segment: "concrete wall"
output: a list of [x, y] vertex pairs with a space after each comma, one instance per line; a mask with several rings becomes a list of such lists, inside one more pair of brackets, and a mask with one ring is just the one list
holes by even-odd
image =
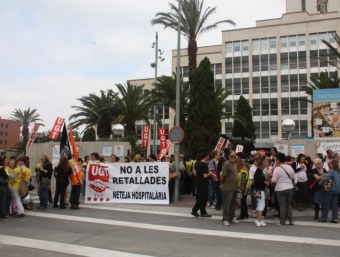
[[[120, 162], [124, 162], [124, 156], [128, 155], [128, 150], [132, 151], [131, 150], [131, 145], [127, 142], [123, 142], [102, 141], [98, 141], [94, 142], [75, 142], [78, 149], [79, 157], [83, 159], [85, 155], [89, 155], [93, 152], [96, 152], [100, 154], [103, 152], [103, 146], [112, 146], [112, 153], [116, 154], [114, 151], [115, 146], [119, 146], [123, 147], [123, 155], [118, 155]], [[30, 158], [30, 167], [33, 173], [33, 177], [35, 174], [34, 170], [36, 166], [40, 161], [42, 154], [47, 155], [52, 161], [52, 150], [55, 145], [59, 145], [59, 142], [49, 142], [45, 143], [34, 143], [29, 150], [27, 154]], [[110, 156], [106, 156], [105, 158], [106, 162], [111, 160]]]

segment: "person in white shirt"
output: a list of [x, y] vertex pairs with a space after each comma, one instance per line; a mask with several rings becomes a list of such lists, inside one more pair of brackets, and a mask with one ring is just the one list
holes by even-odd
[[294, 225], [292, 210], [291, 202], [293, 197], [293, 187], [294, 189], [293, 181], [290, 179], [295, 177], [295, 173], [291, 166], [285, 163], [286, 155], [280, 152], [276, 154], [275, 160], [278, 166], [274, 170], [272, 175], [271, 182], [275, 184], [275, 191], [277, 195], [280, 211], [280, 222], [277, 224], [282, 226], [285, 225], [287, 218], [290, 225]]

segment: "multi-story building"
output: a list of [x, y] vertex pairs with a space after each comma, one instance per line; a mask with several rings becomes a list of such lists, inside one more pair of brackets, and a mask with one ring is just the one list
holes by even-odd
[[[301, 89], [312, 76], [326, 70], [331, 73], [337, 70], [326, 61], [318, 58], [321, 57], [335, 63], [335, 59], [327, 56], [329, 52], [327, 47], [321, 40], [329, 41], [333, 46], [337, 46], [331, 33], [340, 33], [340, 0], [318, 0], [312, 1], [300, 0], [287, 0], [286, 12], [281, 18], [257, 21], [255, 27], [222, 31], [222, 44], [198, 48], [197, 59], [198, 64], [205, 57], [209, 58], [215, 77], [215, 84], [222, 84], [233, 94], [226, 99], [232, 110], [231, 116], [236, 112], [238, 100], [241, 94], [248, 100], [253, 109], [253, 119], [256, 129], [256, 139], [255, 148], [268, 148], [276, 141], [287, 137], [286, 133], [282, 132], [281, 124], [284, 119], [289, 118], [293, 119], [296, 124], [295, 130], [291, 133], [291, 138], [312, 136], [311, 115], [311, 105], [304, 101], [294, 101], [294, 99], [301, 98], [307, 99], [307, 95]], [[188, 68], [188, 62], [187, 49], [181, 49], [180, 56], [181, 71], [187, 80]], [[222, 132], [231, 137], [232, 119], [223, 121]], [[172, 57], [172, 71], [176, 71], [177, 57], [177, 50], [173, 50]], [[170, 109], [168, 122], [170, 129], [173, 125], [174, 114]], [[132, 83], [145, 84], [147, 88], [152, 88], [152, 78], [146, 83], [136, 80]]]
[[20, 140], [20, 122], [5, 119], [1, 119], [1, 116], [0, 118], [0, 148], [1, 150], [17, 148], [16, 144], [21, 141]]

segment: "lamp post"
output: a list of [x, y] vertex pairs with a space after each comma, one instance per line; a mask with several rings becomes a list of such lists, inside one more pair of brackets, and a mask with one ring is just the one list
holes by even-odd
[[[164, 60], [164, 58], [162, 58], [162, 54], [165, 52], [160, 49], [158, 49], [158, 33], [156, 32], [155, 42], [153, 43], [152, 48], [155, 48], [155, 62], [151, 63], [151, 67], [155, 69], [154, 86], [157, 82], [157, 78], [158, 62], [158, 58], [162, 63]], [[153, 154], [157, 155], [156, 154], [156, 149], [157, 151], [156, 144], [157, 131], [156, 120], [156, 105], [154, 105], [153, 114]]]
[[289, 141], [291, 137], [291, 133], [295, 128], [295, 124], [294, 120], [290, 119], [285, 119], [284, 121], [283, 119], [282, 126], [281, 124], [282, 128], [282, 129], [284, 132], [288, 132], [288, 139]]
[[120, 124], [115, 124], [113, 127], [113, 131], [114, 135], [118, 136], [118, 143], [119, 141], [119, 136], [122, 136], [124, 133], [124, 126]]

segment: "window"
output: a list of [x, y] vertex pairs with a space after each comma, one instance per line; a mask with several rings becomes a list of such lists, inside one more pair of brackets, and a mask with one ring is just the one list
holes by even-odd
[[300, 107], [300, 114], [307, 114], [308, 108], [308, 102], [306, 101], [299, 101]]
[[275, 76], [270, 76], [270, 92], [272, 93], [276, 93], [277, 91], [277, 77]]
[[4, 145], [7, 145], [7, 140], [4, 140]]
[[327, 33], [319, 33], [319, 45], [323, 45], [325, 44], [321, 41], [326, 40], [327, 40]]
[[8, 133], [6, 131], [5, 134], [6, 138], [8, 135]]
[[233, 62], [234, 69], [234, 73], [240, 73], [241, 71], [241, 58], [239, 57], [234, 57]]
[[278, 115], [278, 110], [277, 99], [275, 98], [271, 98], [270, 101], [270, 111], [271, 111], [270, 115]]
[[299, 61], [298, 68], [301, 69], [306, 69], [306, 52], [302, 51], [299, 51], [298, 54], [298, 63]]
[[261, 50], [267, 50], [268, 48], [268, 39], [261, 39]]
[[304, 46], [305, 44], [305, 35], [299, 35], [298, 38], [299, 42], [299, 46]]
[[289, 98], [283, 98], [281, 99], [282, 105], [282, 115], [289, 115], [289, 109], [290, 103]]
[[242, 78], [242, 94], [249, 94], [249, 78]]
[[260, 78], [258, 77], [253, 77], [253, 93], [258, 93], [262, 92], [260, 90]]
[[267, 121], [263, 121], [261, 122], [262, 132], [262, 138], [269, 138], [269, 122]]
[[258, 55], [254, 55], [253, 54], [252, 59], [253, 72], [260, 71], [260, 62], [259, 57]]
[[232, 53], [233, 51], [233, 47], [232, 42], [227, 42], [226, 45], [226, 53]]
[[248, 51], [249, 45], [248, 41], [242, 41], [241, 43], [242, 47], [242, 51]]
[[2, 144], [2, 140], [0, 140], [0, 144]]
[[290, 69], [297, 69], [297, 53], [295, 52], [290, 52], [289, 55], [289, 63]]
[[233, 58], [229, 57], [227, 58], [226, 59], [226, 65], [225, 63], [226, 67], [226, 73], [228, 74], [232, 73], [233, 70], [232, 59]]
[[276, 47], [276, 38], [271, 38], [269, 39], [270, 49], [275, 49]]
[[299, 85], [298, 79], [298, 75], [293, 74], [295, 75], [290, 75], [290, 92], [295, 92], [299, 91], [299, 88], [298, 83]]
[[269, 81], [268, 77], [261, 77], [261, 93], [269, 93]]
[[261, 116], [261, 112], [260, 107], [261, 107], [260, 103], [260, 99], [254, 99], [253, 102], [253, 116]]
[[261, 100], [262, 112], [262, 116], [268, 116], [269, 114], [269, 99], [263, 99]]
[[288, 44], [287, 39], [287, 37], [282, 37], [280, 38], [281, 42], [281, 48], [285, 48], [289, 45], [286, 44]]
[[255, 50], [259, 50], [259, 40], [258, 39], [254, 39], [253, 41], [252, 39], [252, 50], [255, 51]]
[[310, 34], [310, 45], [316, 45], [317, 43], [317, 34]]
[[242, 56], [242, 72], [249, 72], [249, 57], [247, 56]]
[[288, 70], [288, 53], [282, 53], [280, 54], [281, 62], [281, 70]]
[[319, 58], [320, 67], [327, 67], [328, 65], [327, 60], [328, 62], [327, 54], [327, 50], [325, 49], [321, 49], [323, 50], [319, 50], [319, 56], [320, 60]]
[[289, 39], [289, 43], [290, 47], [296, 47], [297, 43], [296, 40], [296, 36], [290, 36]]
[[301, 0], [302, 8], [303, 13], [305, 10], [306, 12], [306, 5], [305, 0]]
[[215, 74], [222, 74], [222, 64], [221, 63], [217, 63], [216, 65], [215, 63]]
[[313, 67], [318, 67], [318, 51], [316, 50], [311, 50], [310, 53], [310, 66]]
[[288, 75], [282, 75], [281, 78], [281, 92], [289, 92], [289, 84]]
[[234, 42], [234, 52], [240, 52], [240, 42]]
[[239, 78], [235, 78], [234, 81], [233, 86], [234, 84], [233, 93], [238, 95], [241, 94], [241, 79]]
[[261, 55], [261, 71], [268, 71], [268, 55]]
[[189, 67], [188, 66], [184, 66], [183, 69], [183, 75], [184, 77], [188, 77], [189, 75]]
[[270, 54], [269, 57], [269, 70], [277, 70], [277, 61], [276, 54]]
[[335, 43], [335, 39], [332, 33], [329, 33], [328, 36], [329, 40], [328, 38], [328, 42], [332, 44], [333, 43]]

